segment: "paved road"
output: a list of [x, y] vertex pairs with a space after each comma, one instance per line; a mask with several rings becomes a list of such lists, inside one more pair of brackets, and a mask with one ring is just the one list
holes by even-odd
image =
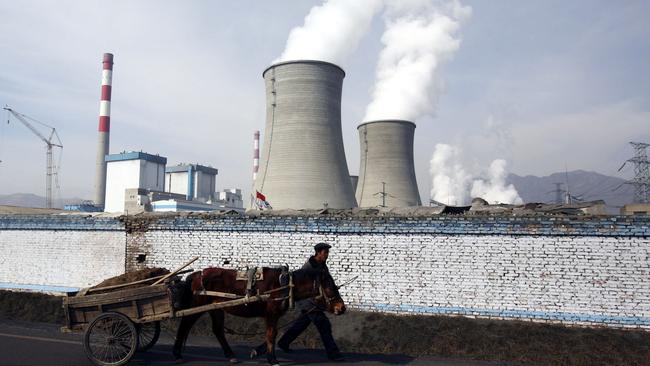
[[[87, 366], [91, 365], [84, 354], [81, 343], [81, 336], [77, 334], [61, 334], [57, 325], [0, 320], [0, 365], [22, 366], [35, 365], [44, 365]], [[345, 362], [335, 364], [340, 365], [370, 366], [379, 365], [482, 366], [493, 366], [505, 364], [431, 358], [415, 358], [398, 355], [381, 355], [353, 354], [347, 353]], [[191, 366], [198, 365], [230, 365], [223, 356], [216, 340], [210, 337], [190, 337], [184, 353], [185, 361], [183, 365]], [[145, 365], [158, 366], [175, 364], [171, 353], [172, 337], [168, 334], [163, 333], [157, 345], [147, 353], [137, 354], [128, 365]], [[282, 365], [330, 365], [322, 350], [297, 349], [294, 353], [288, 354], [278, 351], [278, 358]], [[250, 346], [246, 344], [234, 344], [233, 348], [240, 357], [243, 365], [266, 365], [265, 360], [250, 360], [243, 357], [249, 354]]]

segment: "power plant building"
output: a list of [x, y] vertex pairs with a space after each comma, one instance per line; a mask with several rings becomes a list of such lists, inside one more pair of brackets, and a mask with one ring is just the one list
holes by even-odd
[[106, 196], [104, 210], [106, 212], [125, 212], [126, 190], [133, 190], [164, 191], [165, 173], [166, 158], [158, 155], [154, 155], [141, 152], [125, 152], [118, 154], [106, 155], [105, 160], [107, 165], [106, 172]]
[[194, 200], [204, 202], [215, 200], [217, 195], [216, 188], [216, 178], [218, 174], [218, 169], [197, 164], [181, 164], [166, 168], [165, 177], [165, 187], [167, 192], [185, 195], [185, 200]]
[[215, 199], [211, 200], [207, 202], [195, 200], [187, 200], [175, 193], [164, 193], [169, 196], [165, 198], [163, 194], [155, 193], [149, 195], [153, 197], [151, 204], [151, 209], [156, 212], [202, 211], [217, 211], [234, 210], [241, 213], [245, 211], [243, 205], [243, 201], [241, 189], [227, 189], [216, 193]]
[[222, 191], [218, 192], [218, 201], [224, 205], [229, 208], [235, 208], [239, 209], [244, 207], [243, 197], [241, 189], [233, 188], [235, 189], [226, 189]]
[[356, 197], [359, 207], [397, 207], [420, 206], [421, 202], [416, 180], [413, 149], [415, 124], [409, 121], [395, 120], [382, 120], [363, 123], [358, 126], [360, 142], [360, 166]]
[[266, 89], [266, 121], [259, 170], [254, 185], [256, 190], [265, 195], [268, 202], [274, 209], [291, 208], [295, 209], [350, 208], [357, 206], [349, 175], [343, 144], [341, 125], [341, 102], [342, 84], [345, 73], [339, 66], [330, 63], [319, 61], [302, 60], [278, 63], [267, 68], [263, 73]]

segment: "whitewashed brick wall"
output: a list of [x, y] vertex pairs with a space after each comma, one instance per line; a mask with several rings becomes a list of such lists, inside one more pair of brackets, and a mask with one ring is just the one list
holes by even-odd
[[[358, 275], [358, 280], [341, 290], [346, 302], [356, 309], [404, 314], [441, 314], [650, 329], [650, 217], [476, 217], [454, 216], [417, 217], [364, 217], [342, 216], [252, 217], [207, 215], [145, 216], [114, 218], [77, 215], [23, 216], [0, 215], [0, 285], [17, 285], [85, 287], [130, 270], [145, 266], [176, 267], [195, 256], [202, 258], [193, 267], [223, 266], [228, 268], [288, 264], [293, 268], [299, 268], [310, 254], [315, 243], [323, 240], [333, 245], [329, 265], [339, 283]], [[136, 260], [141, 253], [147, 258], [142, 264]]]
[[99, 282], [106, 278], [124, 273], [126, 233], [122, 231], [85, 231], [63, 230], [0, 230], [0, 284], [11, 285], [17, 288], [30, 288], [47, 290], [54, 287], [85, 287]]
[[372, 234], [347, 235], [304, 233], [151, 230], [139, 238], [148, 248], [145, 265], [175, 268], [194, 256], [201, 256], [200, 260], [192, 266], [196, 269], [211, 266], [237, 268], [288, 263], [293, 268], [300, 267], [312, 252], [312, 246], [320, 240], [333, 244], [328, 265], [339, 283], [359, 274], [357, 280], [342, 290], [344, 298], [351, 307], [366, 310], [400, 313], [429, 314], [450, 314], [494, 318], [521, 319], [572, 324], [592, 324], [626, 327], [650, 328], [650, 243], [647, 238], [638, 238], [571, 236]]

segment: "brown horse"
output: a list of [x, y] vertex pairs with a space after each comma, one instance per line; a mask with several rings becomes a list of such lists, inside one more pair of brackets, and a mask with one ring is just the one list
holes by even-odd
[[[329, 273], [322, 271], [303, 269], [288, 273], [288, 268], [268, 268], [264, 267], [262, 273], [262, 279], [255, 281], [255, 293], [271, 295], [269, 299], [231, 307], [209, 311], [212, 322], [212, 330], [222, 347], [225, 357], [230, 359], [231, 364], [238, 361], [224, 335], [224, 312], [241, 317], [264, 317], [266, 322], [266, 350], [258, 349], [258, 353], [266, 353], [268, 362], [273, 365], [279, 365], [275, 355], [275, 344], [278, 320], [288, 310], [289, 296], [294, 302], [313, 297], [325, 302], [327, 310], [337, 315], [344, 314], [345, 306], [333, 279]], [[192, 307], [233, 300], [229, 298], [200, 295], [200, 291], [207, 291], [228, 293], [245, 296], [247, 291], [247, 280], [237, 280], [237, 270], [214, 268], [208, 268], [202, 271], [193, 273], [185, 280], [186, 293], [191, 296], [186, 306]], [[183, 317], [177, 332], [176, 340], [173, 349], [173, 354], [177, 360], [182, 359], [181, 350], [194, 323], [201, 317], [202, 313]], [[293, 283], [293, 290], [289, 290], [288, 282]], [[291, 282], [287, 277], [291, 275]]]

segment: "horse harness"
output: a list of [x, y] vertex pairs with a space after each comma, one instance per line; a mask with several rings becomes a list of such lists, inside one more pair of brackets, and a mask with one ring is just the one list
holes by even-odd
[[[248, 298], [263, 295], [267, 295], [275, 292], [284, 291], [284, 296], [270, 299], [276, 301], [288, 301], [288, 308], [293, 309], [295, 305], [293, 290], [294, 289], [293, 278], [293, 271], [289, 271], [287, 266], [282, 266], [282, 273], [278, 276], [278, 280], [281, 286], [261, 293], [257, 287], [257, 281], [263, 280], [263, 268], [253, 267], [240, 272], [238, 270], [236, 280], [247, 280], [245, 296], [227, 293], [206, 290], [204, 284], [204, 271], [200, 271], [200, 288], [193, 293], [196, 295], [202, 295], [229, 298]], [[335, 300], [336, 296], [331, 297], [327, 296], [321, 283], [318, 278], [313, 280], [312, 294], [312, 298], [316, 300], [323, 299], [328, 307]]]
[[282, 266], [282, 272], [277, 279], [282, 286], [261, 293], [257, 286], [257, 281], [263, 280], [263, 268], [257, 267], [249, 268], [245, 270], [236, 272], [236, 281], [243, 280], [247, 281], [246, 286], [245, 295], [240, 295], [228, 293], [206, 290], [205, 285], [204, 270], [200, 272], [200, 288], [194, 291], [194, 295], [198, 295], [218, 297], [235, 299], [240, 298], [247, 298], [260, 297], [260, 295], [265, 295], [284, 290], [288, 292], [285, 296], [277, 298], [272, 298], [273, 301], [283, 301], [288, 300], [290, 309], [294, 308], [293, 293], [293, 272], [289, 271], [287, 266]]

